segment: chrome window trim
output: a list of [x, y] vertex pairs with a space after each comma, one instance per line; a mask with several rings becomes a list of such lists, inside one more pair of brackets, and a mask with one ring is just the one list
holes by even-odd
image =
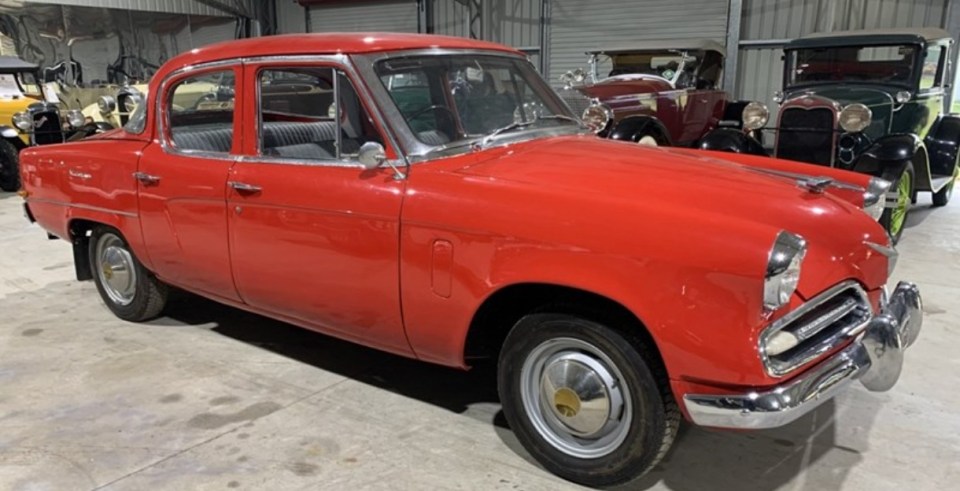
[[[388, 120], [384, 119], [376, 102], [367, 92], [364, 78], [356, 69], [349, 56], [342, 54], [330, 54], [328, 55], [301, 55], [256, 57], [243, 59], [243, 65], [258, 64], [269, 64], [274, 66], [259, 67], [257, 70], [295, 68], [283, 63], [324, 63], [335, 72], [342, 71], [349, 79], [369, 116], [377, 121], [383, 137], [396, 151], [398, 158], [390, 161], [395, 167], [409, 166], [407, 159], [393, 134], [393, 129]], [[365, 168], [355, 157], [348, 160], [340, 159], [302, 159], [262, 155], [261, 104], [259, 77], [256, 77], [254, 101], [257, 118], [254, 133], [257, 154], [242, 154], [240, 161], [244, 162], [286, 165], [296, 165], [353, 168]], [[339, 104], [336, 96], [339, 77], [334, 76], [335, 103], [339, 114]], [[338, 131], [338, 153], [340, 146], [340, 136]], [[363, 84], [356, 84], [357, 80]]]
[[[842, 341], [859, 335], [866, 327], [872, 317], [872, 307], [866, 292], [860, 284], [853, 280], [847, 280], [827, 289], [764, 328], [758, 338], [758, 350], [763, 366], [769, 375], [780, 378], [805, 366], [825, 353], [837, 347]], [[871, 310], [871, 314], [861, 323], [835, 333], [828, 338], [808, 349], [807, 356], [796, 361], [786, 368], [775, 368], [766, 352], [765, 346], [770, 338], [800, 317], [830, 300], [846, 290], [852, 290]]]
[[[472, 49], [427, 48], [358, 54], [349, 56], [357, 61], [354, 64], [363, 80], [368, 82], [367, 88], [378, 106], [388, 120], [396, 122], [393, 126], [408, 161], [412, 164], [472, 152], [474, 147], [469, 140], [450, 148], [451, 152], [437, 151], [442, 145], [430, 145], [422, 142], [413, 134], [389, 93], [381, 82], [374, 68], [377, 63], [387, 59], [414, 56], [472, 55], [497, 56], [518, 60], [530, 66], [534, 73], [539, 73], [526, 56], [521, 53], [514, 53], [494, 50]], [[570, 109], [561, 96], [544, 80], [543, 85], [553, 96], [560, 107]], [[530, 129], [528, 134], [541, 133], [550, 128]], [[570, 116], [580, 118], [571, 111]], [[545, 136], [553, 136], [548, 131]]]
[[[156, 138], [160, 143], [164, 154], [192, 157], [199, 157], [220, 160], [236, 161], [239, 155], [232, 153], [232, 149], [225, 153], [200, 150], [180, 149], [168, 142], [166, 131], [167, 127], [163, 117], [162, 105], [171, 82], [184, 74], [195, 71], [201, 72], [221, 68], [239, 68], [242, 76], [242, 59], [234, 58], [230, 59], [189, 65], [177, 69], [166, 75], [159, 87], [158, 93], [155, 98], [155, 122], [156, 126], [155, 133]], [[232, 125], [236, 129], [237, 123], [237, 105], [235, 102], [233, 110], [234, 114]], [[234, 141], [231, 137], [231, 147]]]

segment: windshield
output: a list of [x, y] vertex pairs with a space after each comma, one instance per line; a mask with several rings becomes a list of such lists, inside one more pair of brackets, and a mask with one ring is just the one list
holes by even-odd
[[915, 62], [919, 49], [914, 45], [888, 45], [886, 46], [849, 46], [799, 49], [787, 51], [787, 61], [788, 65], [786, 86], [843, 82], [861, 82], [912, 86]]
[[596, 58], [598, 76], [602, 78], [623, 75], [640, 74], [657, 76], [673, 82], [681, 68], [685, 65], [693, 70], [697, 64], [697, 60], [695, 56], [675, 51], [649, 51], [647, 52], [621, 53], [611, 55], [599, 54]]
[[499, 134], [514, 130], [577, 125], [566, 107], [546, 85], [528, 62], [513, 58], [489, 55], [428, 55], [393, 58], [376, 63], [375, 70], [413, 134], [422, 142], [429, 145], [452, 145], [474, 140], [495, 133]]
[[17, 98], [23, 96], [39, 97], [43, 95], [35, 73], [29, 72], [20, 72], [18, 73], [4, 73], [0, 74], [0, 98]]

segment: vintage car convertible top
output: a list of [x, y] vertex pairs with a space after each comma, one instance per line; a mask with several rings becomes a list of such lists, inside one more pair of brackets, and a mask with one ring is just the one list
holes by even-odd
[[[452, 37], [366, 33], [278, 36], [213, 45], [180, 55], [158, 69], [146, 97], [123, 127], [82, 141], [24, 151], [22, 171], [26, 211], [45, 231], [72, 244], [78, 280], [94, 280], [103, 303], [120, 318], [141, 322], [162, 314], [171, 285], [231, 305], [400, 355], [463, 369], [487, 363], [497, 364], [499, 395], [510, 427], [537, 462], [566, 479], [595, 487], [631, 482], [652, 468], [671, 446], [681, 418], [714, 428], [765, 429], [793, 421], [859, 380], [870, 390], [888, 390], [898, 381], [905, 349], [917, 338], [922, 322], [919, 291], [908, 282], [886, 290], [898, 254], [877, 221], [888, 182], [861, 174], [748, 155], [646, 147], [598, 138], [603, 118], [577, 119], [521, 52], [500, 45]], [[178, 96], [230, 75], [233, 90], [193, 105], [177, 105]]]

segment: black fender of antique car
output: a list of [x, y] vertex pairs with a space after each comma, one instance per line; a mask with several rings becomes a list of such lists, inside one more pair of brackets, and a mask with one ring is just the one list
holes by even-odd
[[960, 115], [951, 114], [940, 117], [928, 134], [924, 142], [927, 149], [931, 173], [935, 175], [953, 175], [960, 148]]
[[88, 123], [66, 135], [66, 141], [75, 141], [83, 139], [95, 134], [100, 133], [114, 129], [112, 125], [106, 122], [95, 122], [91, 123]]
[[18, 150], [22, 150], [25, 146], [25, 145], [18, 135], [20, 135], [19, 131], [15, 128], [11, 126], [5, 125], [0, 125], [0, 139], [4, 140], [10, 143]]
[[768, 156], [766, 151], [758, 140], [752, 136], [737, 128], [721, 127], [713, 130], [706, 135], [698, 144], [698, 148], [704, 150], [712, 150], [755, 155], [762, 156]]
[[611, 139], [636, 142], [642, 137], [646, 135], [652, 136], [656, 139], [659, 146], [673, 146], [670, 136], [670, 134], [665, 125], [657, 118], [650, 116], [631, 116], [614, 123], [607, 136]]

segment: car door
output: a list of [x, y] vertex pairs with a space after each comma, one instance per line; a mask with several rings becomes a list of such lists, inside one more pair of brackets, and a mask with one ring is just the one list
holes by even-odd
[[[277, 60], [244, 65], [244, 76], [251, 89], [245, 127], [254, 133], [245, 146], [245, 155], [231, 170], [228, 190], [230, 246], [234, 278], [243, 301], [258, 310], [335, 335], [397, 353], [411, 354], [401, 320], [399, 282], [399, 219], [405, 183], [390, 169], [363, 170], [356, 159], [360, 145], [367, 142], [385, 143], [383, 129], [369, 116], [371, 104], [364, 104], [354, 87], [358, 86], [337, 62], [338, 58], [319, 57], [310, 62]], [[396, 155], [387, 145], [387, 156]]]
[[[233, 97], [235, 86], [223, 91], [209, 84], [241, 69], [237, 66], [197, 67], [166, 79], [160, 88], [162, 94], [155, 142], [144, 149], [137, 170], [139, 210], [143, 237], [155, 272], [167, 282], [202, 293], [234, 301], [239, 300], [233, 281], [229, 258], [227, 229], [226, 184], [229, 170], [235, 161], [240, 148], [239, 127], [239, 106]], [[186, 106], [179, 104], [182, 94], [194, 92], [198, 86], [207, 87], [209, 94]]]

